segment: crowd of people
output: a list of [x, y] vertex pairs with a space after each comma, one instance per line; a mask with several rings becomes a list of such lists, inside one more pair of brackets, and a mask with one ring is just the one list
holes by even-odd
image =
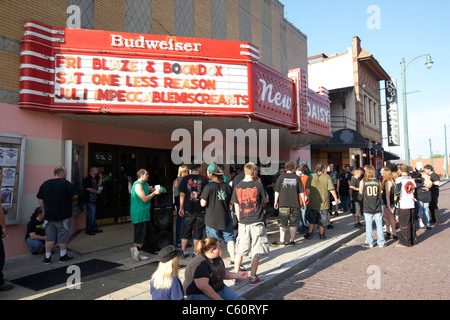
[[[430, 229], [432, 224], [441, 224], [438, 206], [440, 178], [428, 164], [419, 172], [401, 164], [395, 172], [386, 166], [378, 171], [373, 166], [367, 165], [363, 168], [352, 168], [347, 164], [340, 173], [332, 165], [316, 164], [314, 173], [306, 166], [296, 166], [290, 160], [273, 180], [263, 183], [257, 165], [250, 162], [231, 180], [224, 174], [223, 167], [217, 164], [208, 165], [205, 177], [200, 164], [194, 163], [189, 167], [181, 165], [173, 187], [174, 202], [177, 214], [176, 233], [176, 244], [181, 250], [172, 245], [159, 252], [160, 264], [151, 281], [152, 299], [242, 299], [224, 284], [223, 279], [232, 279], [234, 283], [246, 280], [251, 287], [265, 280], [258, 275], [258, 266], [262, 257], [269, 255], [269, 246], [295, 246], [295, 234], [304, 234], [304, 239], [313, 239], [316, 224], [319, 238], [326, 239], [326, 230], [332, 228], [331, 216], [352, 212], [355, 228], [365, 227], [366, 235], [364, 248], [384, 247], [388, 239], [398, 240], [396, 246], [409, 247], [417, 244], [416, 229]], [[72, 184], [66, 180], [66, 171], [64, 167], [56, 167], [52, 178], [42, 184], [37, 195], [39, 206], [32, 215], [28, 224], [25, 239], [32, 254], [45, 253], [44, 263], [50, 263], [53, 248], [57, 240], [60, 250], [59, 262], [73, 259], [67, 254], [72, 210], [72, 201], [78, 197]], [[149, 175], [147, 170], [141, 168], [137, 173], [137, 180], [131, 187], [130, 217], [134, 227], [134, 244], [130, 251], [135, 262], [149, 259], [140, 252], [145, 242], [154, 240], [150, 220], [150, 200], [164, 191], [159, 187], [151, 187], [148, 183]], [[90, 235], [101, 232], [95, 221], [95, 202], [101, 191], [102, 178], [94, 166], [84, 181], [84, 196], [86, 208], [86, 233]], [[269, 244], [266, 226], [266, 212], [269, 207], [273, 208], [279, 227], [279, 239]], [[192, 259], [187, 265], [184, 283], [178, 281], [178, 259], [189, 258], [188, 245], [191, 239], [193, 243]], [[222, 258], [221, 240], [225, 241], [233, 272], [228, 271]], [[249, 273], [242, 265], [244, 256], [249, 256], [251, 261]], [[376, 243], [373, 237], [373, 222], [376, 226]], [[3, 235], [7, 227], [2, 225]]]
[[[371, 165], [353, 169], [347, 164], [341, 172], [337, 172], [332, 165], [317, 164], [313, 173], [306, 167], [295, 167], [294, 163], [288, 161], [274, 182], [274, 200], [273, 207], [278, 213], [279, 239], [269, 244], [273, 246], [295, 246], [295, 233], [304, 233], [305, 240], [313, 238], [314, 229], [317, 224], [320, 239], [326, 239], [325, 229], [333, 228], [329, 218], [342, 212], [354, 214], [355, 228], [365, 227], [366, 237], [364, 248], [383, 247], [392, 236], [398, 247], [409, 247], [417, 244], [416, 228], [430, 229], [432, 223], [441, 223], [438, 205], [440, 179], [428, 164], [422, 171], [411, 170], [405, 165], [400, 165], [397, 172], [385, 167], [378, 171]], [[202, 217], [196, 222], [191, 218], [187, 222], [179, 224], [182, 228], [187, 227], [187, 231], [183, 231], [185, 241], [191, 236], [197, 236], [197, 244], [194, 248], [193, 259], [188, 263], [183, 284], [177, 284], [178, 296], [187, 299], [241, 299], [224, 284], [223, 279], [231, 279], [235, 282], [248, 277], [249, 286], [262, 282], [257, 273], [260, 258], [269, 254], [269, 246], [264, 215], [269, 196], [258, 175], [258, 169], [255, 164], [249, 162], [230, 184], [224, 182], [223, 172], [217, 164], [210, 165], [207, 170], [208, 184], [199, 183], [198, 171], [193, 178], [188, 174], [173, 185], [179, 185], [180, 196], [188, 194], [191, 200], [200, 204], [194, 218]], [[153, 299], [169, 299], [173, 281], [163, 286], [157, 280], [162, 268], [161, 263], [152, 280]], [[220, 254], [222, 237], [225, 241], [231, 260], [234, 264], [234, 272], [227, 271]], [[184, 245], [177, 255], [175, 246], [169, 246], [174, 261], [189, 256]], [[249, 273], [241, 271], [242, 256], [251, 256], [251, 269]], [[206, 239], [200, 239], [199, 233], [192, 230], [191, 224], [205, 224]], [[176, 277], [178, 270], [169, 271], [165, 278]], [[376, 227], [376, 243], [374, 239], [373, 223]], [[180, 206], [180, 220], [185, 214]], [[233, 215], [238, 227], [233, 223]], [[285, 238], [289, 229], [289, 239]]]

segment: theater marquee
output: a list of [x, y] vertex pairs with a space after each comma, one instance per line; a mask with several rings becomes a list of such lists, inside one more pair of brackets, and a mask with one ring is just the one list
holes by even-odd
[[298, 90], [306, 91], [306, 78], [301, 78], [302, 89], [290, 78], [262, 64], [259, 58], [259, 50], [249, 43], [244, 42], [115, 32], [83, 29], [57, 28], [29, 20], [25, 24], [25, 30], [22, 42], [20, 82], [20, 107], [51, 112], [80, 113], [226, 116], [249, 117], [271, 124], [287, 128], [295, 132], [307, 133], [309, 127], [305, 99], [310, 99], [312, 94], [299, 95]]

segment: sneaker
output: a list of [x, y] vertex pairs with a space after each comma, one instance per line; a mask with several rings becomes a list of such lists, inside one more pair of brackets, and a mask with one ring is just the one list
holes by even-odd
[[373, 248], [373, 245], [369, 243], [365, 243], [361, 245], [362, 247], [367, 248]]
[[139, 262], [140, 260], [139, 255], [140, 257], [139, 250], [138, 251], [137, 247], [133, 247], [131, 248], [130, 249], [131, 255], [134, 261]]
[[51, 258], [45, 258], [45, 256], [43, 260], [44, 264], [46, 264], [47, 265], [51, 263]]
[[144, 261], [149, 259], [149, 257], [141, 254], [140, 252], [139, 255], [138, 253], [139, 259], [140, 261]]
[[288, 241], [283, 244], [286, 246], [295, 246], [295, 241], [289, 241], [291, 242]]
[[11, 290], [14, 286], [12, 284], [8, 284], [4, 283], [5, 284], [0, 285], [0, 292]]
[[278, 241], [271, 242], [271, 245], [274, 246], [278, 247], [283, 246], [286, 244], [282, 242], [277, 240]]
[[68, 261], [73, 259], [73, 257], [71, 257], [67, 254], [65, 254], [65, 255], [59, 258], [59, 262], [63, 262]]
[[304, 235], [305, 240], [306, 239], [312, 239], [313, 238], [313, 234], [308, 232]]
[[257, 276], [253, 277], [249, 277], [249, 285], [251, 286], [255, 286], [263, 282], [264, 280], [263, 278], [262, 280]]
[[181, 256], [181, 259], [187, 259], [185, 258], [189, 257], [189, 253], [187, 252], [183, 252]]

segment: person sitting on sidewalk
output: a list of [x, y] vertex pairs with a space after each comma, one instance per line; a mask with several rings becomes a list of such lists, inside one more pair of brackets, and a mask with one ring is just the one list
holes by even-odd
[[178, 277], [179, 269], [178, 271], [179, 258], [182, 252], [176, 249], [173, 245], [169, 245], [161, 250], [158, 255], [160, 261], [157, 269], [152, 275], [150, 283], [150, 293], [152, 297], [152, 300], [184, 300], [184, 293], [181, 281]]
[[213, 237], [209, 237], [203, 240], [199, 240], [197, 250], [198, 255], [188, 263], [185, 272], [185, 279], [183, 283], [183, 287], [189, 300], [245, 300], [237, 294], [224, 283], [223, 279], [244, 279], [248, 277], [248, 272], [231, 272], [226, 270], [224, 263], [221, 257], [221, 249], [219, 241]]
[[32, 215], [28, 224], [27, 225], [27, 232], [25, 238], [25, 242], [30, 248], [31, 254], [36, 255], [43, 252], [45, 249], [45, 228], [44, 213], [41, 207], [37, 207]]

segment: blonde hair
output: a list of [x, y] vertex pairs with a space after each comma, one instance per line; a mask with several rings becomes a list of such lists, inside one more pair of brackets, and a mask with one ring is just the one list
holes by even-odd
[[362, 173], [362, 170], [358, 168], [357, 168], [352, 171], [352, 175], [355, 176], [359, 174], [360, 177]]
[[244, 171], [245, 175], [251, 175], [257, 172], [258, 172], [258, 168], [254, 163], [250, 162], [244, 166]]
[[427, 188], [431, 188], [433, 184], [429, 176], [426, 172], [422, 171], [424, 172], [421, 172], [422, 177], [424, 180], [424, 186]]
[[370, 179], [374, 179], [376, 177], [375, 174], [375, 169], [374, 167], [370, 165], [366, 165], [365, 167], [364, 165], [365, 173], [363, 181], [368, 181]]
[[178, 169], [178, 177], [183, 177], [189, 173], [189, 170], [187, 166], [185, 165], [180, 165]]
[[163, 263], [164, 262], [159, 262], [158, 268], [152, 275], [151, 280], [152, 284], [155, 289], [170, 289], [173, 283], [172, 275], [178, 277], [178, 257], [176, 257], [171, 260], [167, 262]]

